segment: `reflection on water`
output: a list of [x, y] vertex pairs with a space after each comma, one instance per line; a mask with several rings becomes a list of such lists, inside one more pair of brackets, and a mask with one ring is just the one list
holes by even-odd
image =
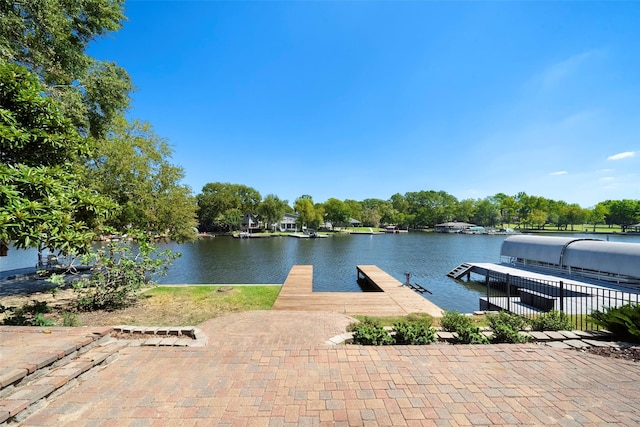
[[[282, 284], [293, 265], [314, 265], [314, 291], [339, 291], [362, 292], [357, 280], [356, 265], [377, 265], [402, 283], [405, 279], [404, 272], [412, 272], [411, 281], [428, 289], [432, 294], [424, 294], [428, 299], [443, 308], [468, 312], [478, 309], [478, 300], [486, 291], [481, 282], [457, 282], [445, 276], [449, 271], [464, 262], [498, 262], [501, 244], [505, 236], [444, 234], [432, 233], [403, 233], [376, 235], [338, 235], [325, 239], [297, 239], [286, 237], [258, 239], [234, 239], [227, 236], [201, 240], [191, 244], [166, 243], [160, 246], [183, 253], [170, 268], [168, 276], [159, 279], [160, 284]], [[33, 266], [36, 260], [36, 252], [10, 250], [10, 256], [0, 259], [0, 270]], [[609, 240], [640, 242], [640, 236], [611, 236]], [[27, 261], [20, 264], [17, 253]]]

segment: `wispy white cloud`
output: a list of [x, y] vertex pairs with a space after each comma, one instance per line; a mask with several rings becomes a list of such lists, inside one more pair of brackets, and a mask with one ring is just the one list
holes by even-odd
[[597, 117], [601, 112], [597, 110], [584, 110], [567, 116], [563, 118], [559, 124], [563, 126], [580, 126], [589, 121]]
[[566, 59], [550, 66], [542, 73], [542, 82], [546, 85], [552, 85], [564, 79], [574, 73], [587, 61], [600, 53], [600, 50], [592, 50], [582, 53], [573, 55]]
[[635, 156], [635, 152], [631, 151], [626, 151], [628, 152], [623, 152], [612, 155], [607, 158], [609, 160], [619, 160], [627, 158], [630, 158]]
[[560, 175], [564, 175], [569, 173], [566, 171], [555, 171], [557, 172], [551, 172], [549, 175], [555, 176]]

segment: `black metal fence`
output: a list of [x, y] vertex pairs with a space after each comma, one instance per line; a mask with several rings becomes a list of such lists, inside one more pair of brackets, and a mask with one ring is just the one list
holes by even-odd
[[488, 272], [485, 278], [486, 292], [486, 297], [481, 299], [481, 310], [505, 310], [532, 319], [555, 309], [566, 314], [577, 330], [596, 330], [600, 328], [589, 317], [592, 311], [610, 307], [617, 307], [631, 303], [640, 304], [640, 288], [629, 288], [613, 284], [608, 287], [561, 281], [550, 281], [516, 276], [494, 272]]

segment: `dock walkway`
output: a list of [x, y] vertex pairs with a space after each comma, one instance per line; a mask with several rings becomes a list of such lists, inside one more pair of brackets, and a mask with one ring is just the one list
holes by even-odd
[[274, 310], [326, 311], [342, 313], [352, 315], [400, 316], [418, 312], [427, 313], [435, 317], [442, 317], [442, 309], [403, 285], [397, 280], [376, 266], [357, 266], [358, 276], [365, 275], [370, 282], [379, 288], [382, 292], [313, 292], [313, 265], [297, 265], [292, 267], [288, 276], [273, 307]]

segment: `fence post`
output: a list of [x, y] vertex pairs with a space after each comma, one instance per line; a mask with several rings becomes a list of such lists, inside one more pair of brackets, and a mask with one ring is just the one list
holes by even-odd
[[563, 281], [561, 281], [559, 282], [560, 290], [559, 288], [560, 294], [559, 293], [560, 300], [560, 311], [564, 313], [564, 285]]
[[507, 272], [506, 277], [506, 283], [507, 303], [507, 311], [510, 312], [511, 312], [510, 307], [510, 300], [511, 296], [510, 287], [510, 276]]
[[490, 311], [490, 273], [487, 269], [487, 273], [485, 277], [486, 292], [487, 298], [487, 305], [486, 310], [489, 311]]

